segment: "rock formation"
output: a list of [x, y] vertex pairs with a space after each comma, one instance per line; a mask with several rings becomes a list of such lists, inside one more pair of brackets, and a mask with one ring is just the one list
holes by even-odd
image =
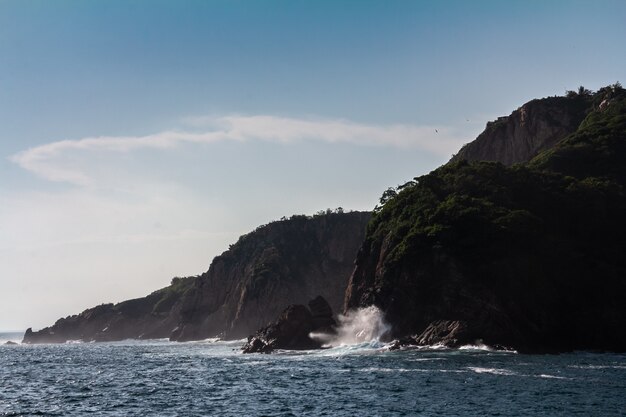
[[86, 310], [79, 314], [59, 319], [54, 325], [35, 332], [29, 329], [25, 332], [23, 343], [63, 343], [69, 340], [96, 341], [114, 341], [133, 338], [142, 339], [167, 338], [180, 320], [180, 300], [183, 293], [188, 290], [196, 277], [188, 278], [174, 278], [170, 286], [154, 292], [146, 297], [126, 301], [116, 304], [104, 304]]
[[195, 340], [215, 336], [219, 336], [231, 339], [243, 338], [269, 323], [290, 304], [303, 304], [318, 295], [323, 296], [335, 311], [340, 311], [347, 283], [353, 268], [353, 263], [358, 249], [363, 240], [370, 213], [354, 212], [341, 214], [334, 213], [310, 218], [295, 216], [288, 221], [271, 223], [242, 238], [226, 252], [214, 259], [208, 272], [199, 277], [192, 290], [187, 293], [182, 303], [182, 320], [179, 327], [172, 335], [173, 340]]
[[269, 353], [276, 349], [303, 350], [322, 348], [322, 344], [309, 336], [311, 332], [333, 333], [336, 323], [333, 317], [332, 309], [323, 297], [319, 296], [308, 303], [309, 308], [303, 305], [289, 305], [274, 322], [256, 332], [254, 336], [249, 336], [248, 341], [241, 350], [245, 353]]
[[[25, 333], [25, 343], [165, 337], [180, 341], [218, 336], [229, 339], [242, 338], [262, 327], [248, 342], [246, 351], [320, 347], [307, 336], [313, 329], [330, 325], [331, 312], [375, 305], [383, 312], [400, 344], [442, 344], [452, 347], [479, 341], [494, 346], [508, 347], [527, 352], [556, 352], [578, 349], [626, 351], [626, 334], [621, 330], [626, 320], [626, 257], [626, 91], [617, 84], [589, 94], [584, 88], [566, 97], [533, 100], [511, 114], [487, 125], [485, 131], [447, 164], [396, 189], [387, 190], [374, 213], [331, 213], [313, 217], [299, 216], [266, 225], [239, 239], [230, 249], [214, 259], [208, 271], [199, 276], [173, 281], [171, 286], [140, 299], [95, 307], [40, 331]], [[323, 298], [309, 303], [309, 309], [303, 304], [320, 294]]]
[[488, 122], [485, 130], [472, 142], [462, 147], [460, 151], [452, 158], [452, 162], [461, 160], [476, 161], [494, 161], [509, 165], [528, 161], [542, 151], [551, 148], [559, 141], [575, 131], [585, 117], [591, 106], [591, 97], [583, 95], [572, 97], [555, 97], [533, 100], [514, 111], [508, 116], [503, 116], [492, 122]]
[[[626, 92], [617, 85], [579, 99], [590, 104], [590, 111], [572, 133], [525, 164], [508, 167], [499, 163], [456, 160], [406, 185], [374, 215], [356, 261], [356, 266], [346, 293], [346, 308], [375, 305], [382, 310], [393, 327], [393, 336], [415, 344], [442, 343], [451, 346], [482, 340], [486, 344], [504, 346], [527, 352], [548, 352], [578, 349], [626, 351], [626, 334], [618, 330], [626, 323], [626, 305], [622, 300], [626, 290], [626, 193]], [[529, 111], [524, 122], [529, 126], [541, 125], [552, 118], [559, 120], [566, 111], [542, 106], [539, 122], [532, 120], [534, 112]], [[498, 146], [485, 142], [502, 140], [489, 133], [493, 128], [489, 126], [473, 148], [490, 149], [498, 159]], [[512, 136], [504, 138], [515, 148], [522, 137]], [[514, 158], [501, 158], [503, 163], [522, 162], [519, 155]], [[555, 106], [569, 106], [566, 98], [554, 101]], [[521, 112], [511, 117], [521, 123]], [[502, 125], [514, 123], [508, 118]]]
[[218, 336], [230, 339], [243, 338], [270, 322], [288, 305], [303, 303], [321, 294], [335, 311], [340, 311], [347, 282], [352, 271], [355, 255], [363, 239], [370, 212], [328, 213], [311, 217], [295, 215], [289, 219], [270, 223], [240, 238], [230, 249], [214, 259], [208, 271], [196, 277], [174, 279], [171, 285], [146, 297], [115, 304], [106, 304], [89, 309], [80, 314], [60, 319], [53, 326], [34, 332], [29, 329], [24, 338], [24, 343], [62, 343], [68, 340], [111, 341], [132, 338], [156, 338], [171, 337], [172, 341], [196, 340]]

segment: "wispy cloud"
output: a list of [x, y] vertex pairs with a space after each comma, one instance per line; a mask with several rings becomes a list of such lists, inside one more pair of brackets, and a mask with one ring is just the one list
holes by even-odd
[[301, 141], [320, 141], [330, 143], [348, 143], [361, 146], [378, 146], [420, 149], [438, 155], [448, 155], [455, 151], [463, 141], [455, 136], [454, 130], [441, 126], [419, 126], [406, 124], [376, 125], [363, 124], [341, 119], [305, 119], [258, 115], [250, 116], [233, 115], [222, 117], [198, 117], [184, 119], [186, 124], [197, 129], [210, 129], [204, 132], [178, 131], [166, 131], [144, 136], [113, 136], [90, 137], [73, 140], [62, 140], [27, 149], [12, 156], [11, 160], [23, 168], [49, 181], [67, 182], [78, 185], [89, 185], [92, 180], [85, 172], [67, 166], [62, 161], [62, 157], [73, 152], [104, 152], [125, 153], [143, 149], [164, 149], [171, 148], [183, 143], [210, 143], [227, 140], [244, 141], [257, 140], [289, 144]]

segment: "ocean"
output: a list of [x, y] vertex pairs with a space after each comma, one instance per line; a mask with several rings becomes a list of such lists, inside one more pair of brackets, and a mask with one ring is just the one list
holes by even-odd
[[576, 415], [613, 416], [626, 415], [626, 355], [582, 352], [554, 355], [524, 355], [511, 352], [494, 352], [482, 347], [470, 347], [454, 350], [437, 348], [389, 351], [377, 341], [314, 351], [243, 355], [239, 352], [243, 341], [226, 342], [215, 340], [181, 343], [164, 340], [105, 343], [70, 343], [58, 345], [5, 345], [6, 340], [20, 340], [21, 334], [5, 334], [0, 334], [0, 416], [378, 416], [567, 416]]

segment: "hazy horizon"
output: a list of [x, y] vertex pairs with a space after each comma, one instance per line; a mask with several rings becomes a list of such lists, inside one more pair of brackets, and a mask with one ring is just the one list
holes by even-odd
[[42, 2], [2, 1], [0, 5], [0, 167], [0, 329], [37, 329], [98, 304], [140, 297], [169, 284], [171, 277], [197, 275], [207, 270], [213, 257], [228, 249], [240, 235], [281, 217], [339, 207], [349, 210], [372, 210], [384, 190], [434, 169], [482, 131], [487, 121], [506, 115], [531, 99], [562, 94], [581, 85], [593, 90], [626, 79], [626, 57], [622, 52], [626, 31], [626, 3], [620, 1], [482, 2], [266, 1]]

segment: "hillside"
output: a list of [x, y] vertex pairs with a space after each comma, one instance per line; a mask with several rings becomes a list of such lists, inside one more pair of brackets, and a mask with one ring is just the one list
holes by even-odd
[[35, 332], [29, 329], [24, 338], [24, 343], [62, 343], [68, 340], [99, 341], [110, 341], [134, 338], [159, 338], [170, 337], [174, 340], [196, 340], [211, 337], [240, 338], [267, 324], [289, 304], [301, 303], [320, 295], [327, 299], [335, 311], [340, 311], [347, 282], [353, 267], [354, 257], [363, 239], [370, 212], [328, 212], [313, 217], [297, 216], [265, 225], [242, 237], [225, 252], [213, 260], [208, 271], [196, 277], [173, 279], [171, 285], [144, 297], [115, 304], [105, 304], [86, 310], [79, 314], [60, 319], [54, 325]]
[[370, 213], [366, 212], [333, 213], [315, 217], [294, 216], [288, 221], [272, 223], [244, 236], [228, 251], [214, 259], [209, 270], [198, 279], [182, 301], [182, 320], [179, 327], [172, 335], [173, 340], [195, 340], [218, 335], [232, 339], [243, 338], [269, 323], [290, 304], [303, 304], [320, 295], [326, 299], [334, 311], [341, 311], [345, 291], [357, 251], [363, 240]]
[[[406, 344], [442, 343], [453, 346], [477, 341], [529, 351], [563, 351], [575, 349], [626, 350], [626, 335], [617, 331], [626, 321], [626, 305], [622, 302], [626, 289], [626, 218], [625, 176], [626, 148], [626, 92], [617, 84], [586, 96], [547, 100], [569, 107], [567, 100], [582, 101], [590, 105], [589, 112], [573, 132], [526, 163], [507, 167], [508, 159], [497, 162], [469, 162], [458, 158], [427, 175], [416, 178], [395, 191], [386, 193], [368, 228], [365, 241], [359, 252], [346, 296], [346, 309], [374, 304], [382, 308], [393, 327], [393, 336], [403, 338]], [[485, 158], [498, 161], [497, 146]], [[487, 135], [483, 134], [477, 140], [484, 141]], [[550, 114], [541, 114], [542, 121]]]

